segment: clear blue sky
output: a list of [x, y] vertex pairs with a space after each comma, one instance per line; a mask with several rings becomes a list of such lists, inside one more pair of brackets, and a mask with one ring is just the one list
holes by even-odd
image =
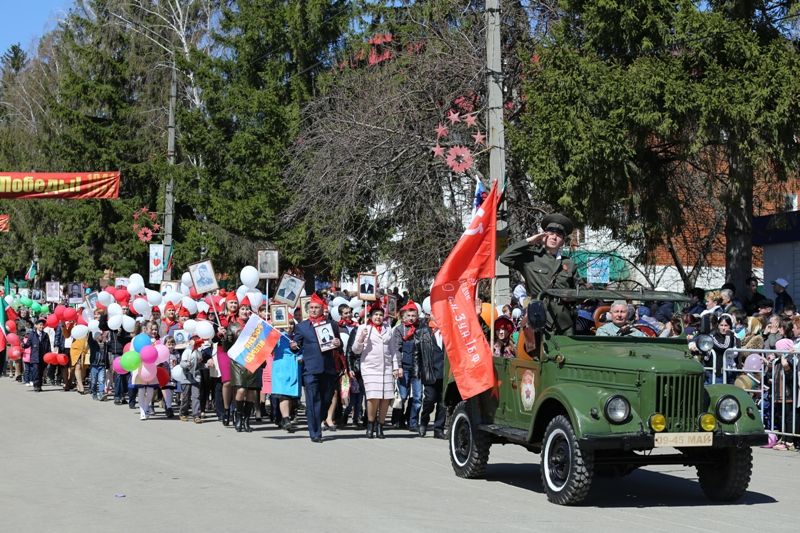
[[64, 16], [68, 8], [73, 5], [73, 0], [0, 0], [0, 55], [4, 52], [13, 44], [19, 42], [25, 51], [30, 51], [34, 40], [40, 38], [45, 32], [55, 28], [58, 20]]

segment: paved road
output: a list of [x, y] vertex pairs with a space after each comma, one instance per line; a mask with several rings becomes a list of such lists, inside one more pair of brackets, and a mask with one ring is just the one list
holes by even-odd
[[618, 480], [598, 479], [586, 504], [573, 509], [548, 504], [539, 479], [538, 457], [512, 445], [493, 447], [486, 480], [461, 480], [452, 474], [445, 441], [413, 438], [409, 432], [395, 432], [382, 441], [368, 441], [355, 431], [340, 431], [322, 445], [310, 443], [305, 432], [289, 435], [265, 423], [250, 434], [240, 434], [215, 422], [198, 425], [158, 417], [142, 422], [137, 411], [50, 388], [39, 394], [6, 378], [0, 379], [0, 531], [114, 532], [151, 530], [220, 531], [334, 531], [394, 532], [401, 531], [664, 531], [796, 531], [800, 494], [800, 453], [756, 449], [754, 477], [747, 495], [737, 506], [708, 504], [698, 486], [693, 469], [678, 467], [650, 467]]

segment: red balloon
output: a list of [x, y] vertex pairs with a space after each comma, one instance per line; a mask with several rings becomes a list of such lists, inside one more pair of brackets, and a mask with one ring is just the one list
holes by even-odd
[[162, 367], [157, 367], [157, 379], [160, 387], [165, 387], [169, 383], [170, 379], [170, 372], [166, 368]]
[[80, 314], [77, 319], [76, 324], [81, 325], [88, 326], [88, 322], [87, 322], [82, 314]]
[[56, 364], [61, 366], [65, 366], [69, 363], [70, 359], [66, 354], [57, 354], [56, 359]]
[[108, 286], [103, 290], [106, 292], [112, 295], [112, 297], [115, 293], [115, 288], [112, 286]]
[[20, 340], [17, 334], [15, 333], [7, 333], [6, 336], [7, 343], [12, 345], [13, 346], [19, 346], [20, 344]]
[[190, 295], [191, 298], [196, 300], [199, 299], [200, 295], [199, 295], [194, 287], [195, 286], [191, 286], [189, 291]]
[[58, 354], [50, 352], [47, 352], [43, 357], [43, 359], [44, 363], [49, 364], [55, 364], [55, 361]]
[[126, 353], [132, 350], [132, 344], [133, 343], [129, 342], [124, 346], [123, 351], [123, 353]]
[[62, 312], [62, 319], [65, 321], [70, 321], [74, 322], [77, 318], [78, 317], [78, 313], [76, 309], [72, 308], [68, 308]]
[[7, 343], [6, 339], [4, 335], [0, 335], [0, 351], [6, 349]]
[[54, 311], [54, 315], [58, 318], [59, 321], [64, 320], [63, 314], [67, 309], [67, 307], [63, 305], [57, 305]]
[[21, 358], [22, 354], [22, 349], [19, 347], [12, 347], [8, 352], [8, 356], [10, 360], [17, 360]]
[[130, 299], [130, 295], [128, 291], [125, 287], [121, 287], [116, 289], [114, 293], [114, 298], [118, 303], [122, 304]]
[[58, 325], [59, 322], [59, 318], [55, 315], [57, 314], [52, 314], [48, 315], [45, 321], [47, 327], [54, 328]]
[[11, 320], [7, 320], [5, 326], [6, 324], [6, 330], [10, 333], [16, 333], [17, 329], [15, 321]]
[[133, 305], [133, 301], [130, 301], [127, 306], [132, 317], [133, 316], [138, 316], [139, 313], [136, 311]]

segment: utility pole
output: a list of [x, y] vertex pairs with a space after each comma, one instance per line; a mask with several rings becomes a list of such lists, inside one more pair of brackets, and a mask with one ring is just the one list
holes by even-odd
[[[488, 100], [487, 119], [489, 154], [489, 173], [492, 183], [497, 182], [499, 191], [505, 190], [505, 153], [503, 103], [503, 73], [501, 47], [501, 27], [500, 4], [499, 0], [486, 0], [485, 5], [486, 29], [486, 57]], [[494, 295], [497, 300], [507, 302], [510, 297], [509, 271], [507, 267], [498, 261], [496, 265], [496, 279], [494, 283]], [[503, 243], [507, 241], [507, 224], [504, 219], [498, 218], [497, 223], [498, 242]], [[505, 200], [498, 207], [499, 212], [505, 212]]]
[[[166, 280], [172, 280], [171, 273], [172, 245], [173, 247], [172, 237], [174, 213], [174, 175], [171, 171], [166, 187], [165, 195], [164, 236], [163, 242], [164, 248], [164, 259], [167, 263], [164, 278]], [[177, 88], [177, 75], [174, 61], [173, 60], [169, 102], [168, 127], [168, 141], [167, 154], [168, 164], [172, 167], [175, 163], [175, 137], [176, 121], [175, 116], [176, 110]]]

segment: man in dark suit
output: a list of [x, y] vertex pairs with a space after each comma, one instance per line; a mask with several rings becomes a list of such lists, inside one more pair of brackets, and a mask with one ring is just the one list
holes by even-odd
[[30, 362], [30, 378], [33, 382], [34, 391], [41, 392], [44, 366], [44, 355], [51, 351], [50, 340], [49, 336], [44, 332], [45, 318], [39, 318], [36, 322], [33, 329], [29, 331], [23, 342], [23, 348], [31, 347]]
[[285, 286], [279, 288], [277, 293], [279, 297], [284, 299], [293, 303], [296, 301], [298, 294], [297, 280], [294, 278], [288, 278], [286, 282]]
[[333, 395], [337, 374], [332, 349], [322, 353], [315, 331], [315, 326], [325, 323], [329, 323], [334, 333], [333, 345], [337, 348], [341, 346], [337, 324], [325, 318], [323, 313], [324, 302], [315, 292], [312, 296], [309, 306], [309, 318], [298, 323], [294, 330], [294, 339], [290, 344], [290, 348], [293, 352], [302, 354], [303, 366], [303, 380], [305, 388], [306, 406], [309, 435], [312, 442], [318, 443], [322, 442], [321, 428], [323, 417], [327, 414]]
[[359, 289], [360, 294], [368, 294], [375, 295], [375, 289], [374, 280], [370, 277], [363, 277]]

